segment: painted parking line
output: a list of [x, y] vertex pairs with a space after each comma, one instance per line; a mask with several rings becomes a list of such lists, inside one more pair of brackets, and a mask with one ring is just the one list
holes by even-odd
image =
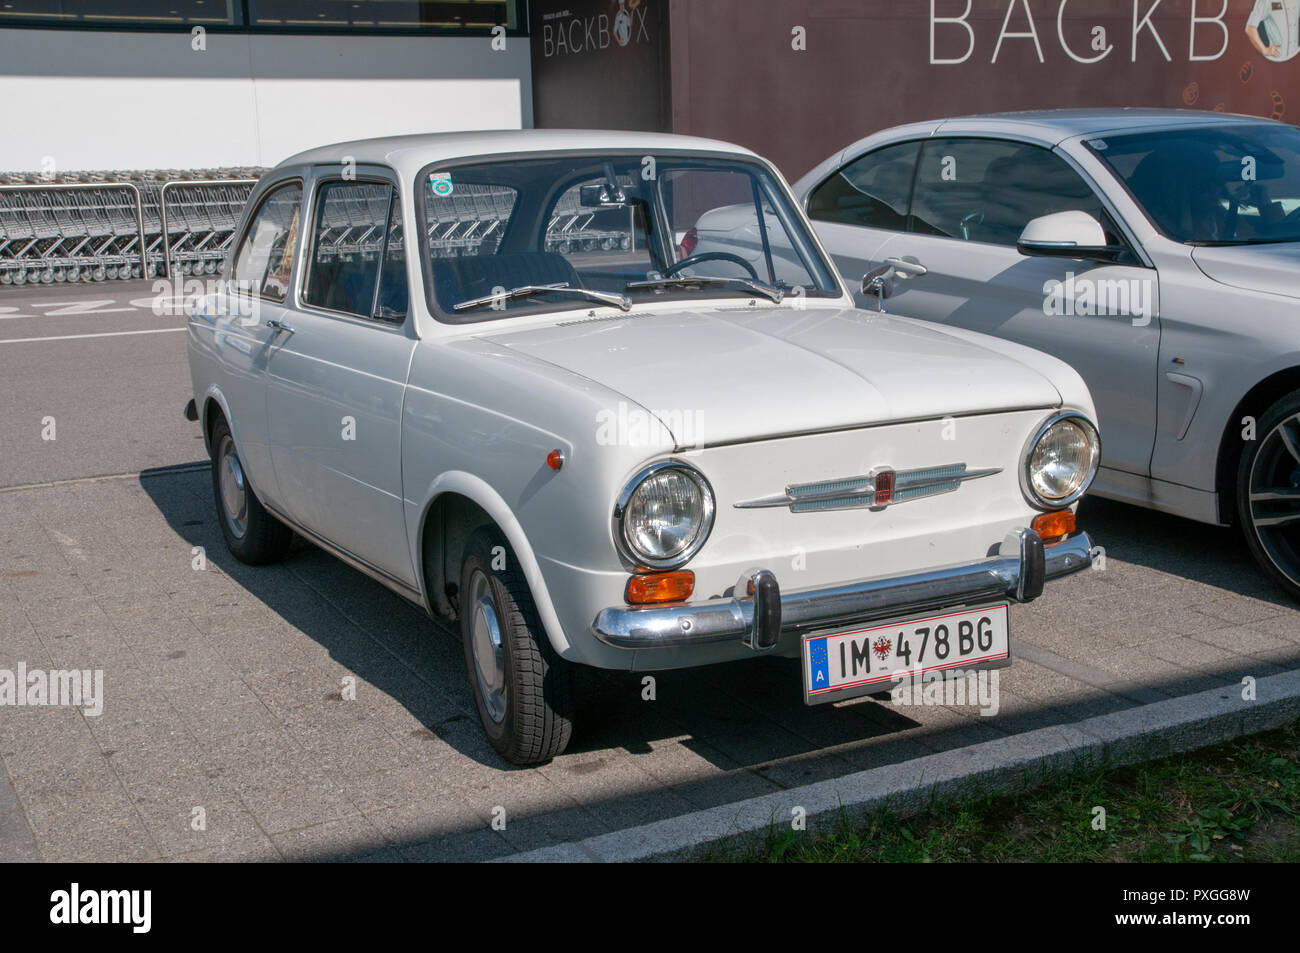
[[171, 328], [149, 329], [125, 331], [62, 335], [6, 339], [0, 339], [0, 345], [12, 343], [26, 343], [95, 338], [178, 332], [187, 331], [186, 327], [173, 327]]

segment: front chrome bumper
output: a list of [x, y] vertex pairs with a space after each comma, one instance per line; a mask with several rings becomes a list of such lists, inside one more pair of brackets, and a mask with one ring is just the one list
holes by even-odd
[[1032, 529], [1010, 534], [986, 560], [902, 576], [856, 582], [834, 587], [782, 593], [775, 575], [768, 569], [752, 569], [742, 574], [732, 596], [702, 602], [648, 607], [610, 607], [600, 611], [591, 628], [598, 641], [620, 648], [639, 649], [738, 641], [758, 651], [774, 648], [783, 633], [799, 633], [897, 615], [990, 600], [1031, 601], [1042, 593], [1045, 581], [1068, 575], [1090, 565], [1093, 543], [1086, 531], [1047, 546]]

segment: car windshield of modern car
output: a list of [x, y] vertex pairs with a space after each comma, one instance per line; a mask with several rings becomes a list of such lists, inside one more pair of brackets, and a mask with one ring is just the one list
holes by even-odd
[[1300, 241], [1300, 128], [1280, 124], [1234, 124], [1109, 136], [1088, 140], [1087, 145], [1125, 185], [1156, 227], [1166, 236], [1178, 242], [1195, 245], [1242, 245]]
[[448, 322], [470, 322], [544, 311], [614, 306], [624, 309], [655, 301], [755, 298], [776, 302], [812, 297], [839, 298], [841, 289], [801, 218], [772, 174], [759, 162], [709, 155], [631, 153], [547, 155], [531, 158], [439, 164], [424, 169], [417, 184], [426, 241], [421, 244], [431, 313]]

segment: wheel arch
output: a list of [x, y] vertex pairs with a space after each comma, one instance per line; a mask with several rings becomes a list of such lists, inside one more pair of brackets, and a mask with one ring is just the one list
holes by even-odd
[[200, 412], [200, 421], [205, 447], [210, 457], [213, 449], [211, 443], [213, 428], [218, 417], [226, 420], [237, 448], [240, 447], [239, 437], [230, 413], [228, 404], [224, 396], [219, 389], [212, 387], [208, 391], [203, 400]]
[[481, 478], [464, 471], [442, 473], [432, 484], [425, 495], [414, 537], [416, 550], [413, 554], [425, 603], [431, 611], [447, 616], [455, 614], [446, 589], [448, 583], [458, 584], [463, 546], [477, 527], [494, 525], [506, 539], [518, 562], [531, 591], [540, 619], [553, 648], [562, 655], [569, 645], [549, 594], [534, 550], [523, 527], [508, 504], [493, 487]]
[[1226, 421], [1221, 434], [1217, 458], [1215, 483], [1220, 522], [1236, 525], [1238, 521], [1236, 499], [1238, 463], [1242, 441], [1243, 418], [1250, 416], [1257, 420], [1270, 406], [1286, 394], [1300, 390], [1300, 366], [1291, 366], [1274, 372], [1257, 383], [1241, 398]]

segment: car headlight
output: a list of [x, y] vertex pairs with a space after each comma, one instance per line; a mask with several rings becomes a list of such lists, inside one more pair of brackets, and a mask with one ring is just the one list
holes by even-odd
[[715, 510], [712, 490], [704, 476], [697, 470], [675, 461], [663, 461], [645, 468], [634, 477], [620, 495], [614, 511], [614, 534], [621, 550], [631, 562], [653, 569], [671, 569], [685, 564], [703, 545], [711, 531]]
[[1047, 421], [1036, 431], [1027, 448], [1022, 475], [1022, 487], [1031, 504], [1046, 509], [1058, 509], [1071, 505], [1085, 494], [1096, 475], [1100, 458], [1100, 440], [1095, 426], [1081, 414], [1068, 413], [1055, 416]]

